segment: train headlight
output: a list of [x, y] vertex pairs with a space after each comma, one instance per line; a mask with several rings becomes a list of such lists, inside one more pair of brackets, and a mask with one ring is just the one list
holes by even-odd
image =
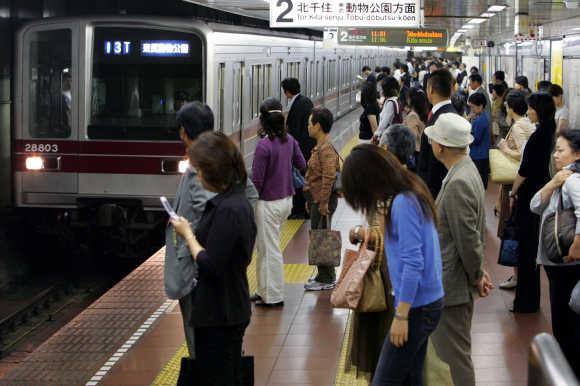
[[42, 157], [37, 156], [33, 156], [31, 157], [27, 157], [26, 160], [26, 169], [29, 170], [40, 170], [44, 169], [44, 161]]
[[188, 169], [190, 165], [189, 161], [187, 160], [180, 160], [178, 164], [178, 171], [182, 174], [184, 174]]

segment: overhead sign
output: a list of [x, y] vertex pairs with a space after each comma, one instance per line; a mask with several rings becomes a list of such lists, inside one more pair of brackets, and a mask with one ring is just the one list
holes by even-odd
[[342, 0], [270, 0], [270, 26], [280, 28], [323, 27], [359, 27], [380, 26], [386, 28], [409, 27], [420, 27], [420, 0], [402, 0], [384, 1], [360, 0], [351, 2]]
[[370, 29], [350, 28], [340, 28], [338, 34], [338, 45], [360, 45], [397, 47], [404, 46], [418, 46], [441, 47], [446, 47], [448, 43], [448, 37], [447, 30], [443, 29], [394, 29], [374, 28]]

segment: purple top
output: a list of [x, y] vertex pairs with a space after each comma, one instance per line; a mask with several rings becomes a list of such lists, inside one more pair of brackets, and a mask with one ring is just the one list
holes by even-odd
[[292, 165], [302, 172], [307, 168], [304, 157], [296, 140], [288, 133], [288, 140], [284, 143], [277, 137], [272, 140], [266, 137], [259, 140], [256, 147], [252, 168], [252, 180], [258, 192], [260, 200], [269, 201], [277, 200], [294, 195], [294, 191], [292, 173]]

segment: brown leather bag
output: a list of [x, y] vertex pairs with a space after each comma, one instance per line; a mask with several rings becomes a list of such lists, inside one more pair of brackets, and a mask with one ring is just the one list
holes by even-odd
[[367, 247], [368, 246], [369, 232], [367, 235], [358, 252], [358, 255], [349, 267], [344, 266], [347, 271], [344, 275], [341, 272], [341, 278], [337, 284], [331, 295], [331, 304], [336, 308], [345, 308], [355, 310], [359, 312], [379, 312], [387, 310], [387, 303], [385, 287], [380, 270], [383, 257], [382, 252], [383, 248], [382, 243], [382, 236], [379, 231], [374, 230], [375, 236], [378, 241], [376, 250], [377, 252], [370, 251]]

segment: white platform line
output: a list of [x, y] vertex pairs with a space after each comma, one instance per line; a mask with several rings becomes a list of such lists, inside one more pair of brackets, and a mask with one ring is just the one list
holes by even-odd
[[107, 359], [101, 368], [95, 372], [95, 373], [85, 385], [86, 386], [96, 386], [114, 366], [122, 356], [130, 350], [130, 349], [140, 338], [154, 323], [157, 319], [170, 309], [172, 309], [176, 306], [177, 300], [166, 300], [156, 311], [149, 316], [146, 320], [117, 350], [109, 359]]

